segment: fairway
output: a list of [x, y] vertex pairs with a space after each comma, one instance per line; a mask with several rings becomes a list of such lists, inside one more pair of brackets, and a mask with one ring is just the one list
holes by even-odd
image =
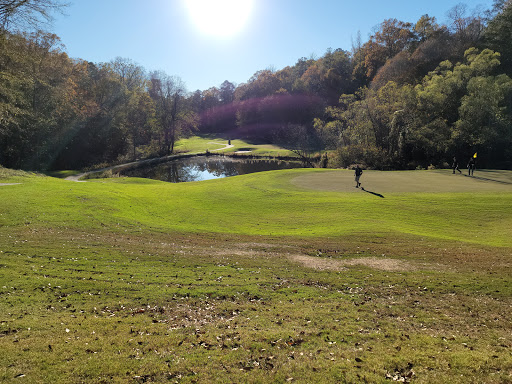
[[[41, 0], [0, 0], [0, 384], [512, 384], [512, 0], [484, 0], [482, 5], [445, 2], [193, 0], [140, 2]], [[353, 35], [347, 28], [370, 31], [366, 39]]]
[[512, 327], [509, 314], [512, 307], [512, 192], [510, 171], [481, 171], [472, 178], [441, 171], [364, 172], [361, 182], [367, 192], [354, 188], [353, 170], [300, 169], [268, 172], [200, 182], [175, 184], [143, 179], [121, 178], [92, 180], [82, 183], [2, 169], [0, 177], [0, 383], [288, 383], [490, 383], [507, 383], [512, 379]]
[[[417, 192], [425, 193], [466, 192], [512, 192], [512, 172], [499, 170], [484, 170], [478, 171], [471, 177], [464, 174], [453, 174], [451, 170], [437, 170], [433, 171], [365, 171], [361, 178], [362, 186], [365, 190], [381, 194]], [[355, 187], [354, 172], [346, 170], [331, 171], [309, 173], [303, 176], [299, 176], [292, 180], [293, 184], [301, 187], [321, 191], [354, 192], [362, 192]]]

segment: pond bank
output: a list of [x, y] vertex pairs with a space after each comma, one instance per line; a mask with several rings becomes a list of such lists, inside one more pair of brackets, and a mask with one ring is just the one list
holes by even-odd
[[120, 176], [143, 178], [175, 183], [202, 181], [249, 174], [267, 171], [280, 170], [296, 168], [303, 168], [305, 164], [296, 160], [291, 161], [269, 158], [256, 157], [226, 156], [209, 155], [205, 156], [196, 156], [188, 158], [176, 159], [159, 164], [143, 165], [120, 171]]
[[254, 159], [269, 160], [292, 161], [300, 161], [299, 157], [285, 156], [280, 156], [276, 157], [272, 156], [260, 156], [247, 153], [234, 153], [230, 154], [218, 153], [212, 153], [212, 151], [206, 151], [208, 152], [190, 153], [170, 155], [157, 158], [145, 159], [98, 169], [84, 172], [66, 177], [65, 180], [80, 182], [85, 182], [82, 179], [87, 177], [93, 174], [110, 171], [115, 172], [120, 172], [135, 168], [145, 167], [182, 159], [205, 156], [207, 157], [211, 156], [226, 157], [237, 159], [248, 159], [246, 160]]

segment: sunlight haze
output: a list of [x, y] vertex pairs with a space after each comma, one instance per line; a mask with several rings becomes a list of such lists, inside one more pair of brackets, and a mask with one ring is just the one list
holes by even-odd
[[237, 34], [245, 25], [250, 15], [253, 5], [253, 0], [185, 0], [190, 16], [191, 20], [201, 32], [209, 36], [228, 38]]
[[[321, 57], [328, 48], [351, 51], [352, 45], [360, 32], [362, 42], [366, 42], [376, 26], [388, 18], [414, 23], [425, 13], [435, 17], [439, 23], [448, 23], [446, 13], [461, 0], [436, 0], [424, 2], [406, 0], [353, 2], [338, 0], [309, 1], [305, 0], [247, 0], [243, 1], [225, 0], [210, 1], [200, 0], [149, 0], [142, 2], [131, 0], [75, 0], [66, 11], [66, 16], [58, 15], [52, 29], [61, 39], [71, 57], [96, 62], [108, 62], [117, 57], [128, 58], [141, 65], [148, 71], [161, 70], [170, 75], [182, 77], [189, 91], [204, 90], [214, 86], [218, 87], [225, 80], [238, 84], [247, 82], [255, 72], [269, 68], [277, 70], [293, 65], [302, 57]], [[466, 0], [468, 13], [492, 7], [492, 0]], [[213, 5], [205, 7], [206, 3]]]

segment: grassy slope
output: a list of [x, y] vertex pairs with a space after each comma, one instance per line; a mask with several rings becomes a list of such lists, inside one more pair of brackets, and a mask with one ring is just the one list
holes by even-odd
[[[431, 237], [466, 241], [481, 244], [504, 246], [512, 246], [512, 194], [506, 191], [512, 187], [501, 184], [488, 184], [488, 190], [473, 192], [408, 193], [387, 193], [392, 181], [378, 190], [386, 195], [382, 198], [353, 188], [350, 171], [314, 171], [301, 169], [281, 172], [270, 172], [198, 183], [174, 184], [138, 179], [123, 179], [78, 183], [41, 177], [2, 190], [3, 225], [19, 225], [28, 221], [33, 225], [82, 229], [107, 227], [116, 231], [141, 232], [149, 229], [159, 231], [235, 233], [249, 235], [328, 237], [364, 232], [376, 234], [405, 233]], [[300, 184], [303, 177], [316, 176], [331, 180], [339, 175], [340, 185], [359, 193], [344, 193], [306, 189]], [[478, 186], [478, 180], [466, 180], [471, 184]], [[433, 188], [433, 181], [428, 180], [428, 187]], [[443, 180], [438, 189], [443, 190]], [[365, 174], [367, 179], [373, 176]]]
[[[172, 184], [136, 179], [119, 179], [77, 183], [45, 177], [1, 174], [0, 182], [22, 184], [0, 187], [0, 332], [0, 382], [37, 382], [287, 382], [388, 382], [394, 378], [419, 382], [506, 382], [512, 375], [510, 308], [511, 304], [512, 195], [508, 181], [510, 174], [493, 175], [494, 182], [470, 178], [446, 179], [445, 172], [400, 174], [364, 172], [363, 184], [382, 197], [353, 188], [352, 172], [296, 170], [256, 174], [198, 183]], [[440, 192], [394, 192], [394, 187], [405, 180], [425, 178], [424, 186]], [[397, 269], [385, 269], [370, 263], [350, 264], [350, 260], [400, 261]], [[310, 268], [313, 261], [327, 262], [331, 269]]]
[[281, 156], [296, 156], [291, 151], [269, 144], [260, 144], [252, 143], [239, 139], [230, 140], [233, 147], [225, 148], [228, 144], [228, 139], [214, 135], [203, 135], [201, 136], [195, 136], [185, 139], [180, 139], [176, 144], [176, 150], [183, 152], [203, 152], [207, 151], [219, 153], [232, 153], [240, 151], [247, 152], [254, 155], [263, 156], [272, 156], [276, 157]]

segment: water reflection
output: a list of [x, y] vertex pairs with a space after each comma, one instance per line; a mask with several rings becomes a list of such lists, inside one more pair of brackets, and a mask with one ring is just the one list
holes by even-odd
[[221, 156], [210, 156], [208, 157], [200, 156], [195, 157], [179, 159], [155, 165], [125, 170], [120, 173], [125, 176], [147, 178], [176, 183], [183, 182], [201, 181], [206, 180], [246, 174], [264, 171], [297, 168], [301, 168], [303, 163], [296, 161], [265, 160], [253, 159], [240, 159]]

